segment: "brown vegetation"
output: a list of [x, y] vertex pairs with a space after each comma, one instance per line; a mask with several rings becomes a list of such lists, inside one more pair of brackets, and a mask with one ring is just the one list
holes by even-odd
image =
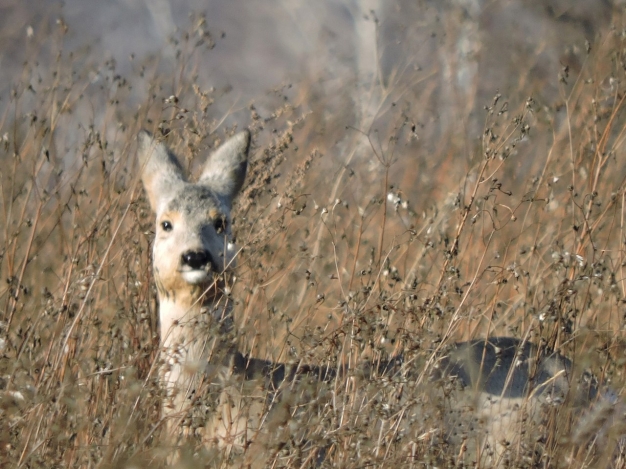
[[[435, 125], [401, 98], [406, 90], [413, 104], [428, 102], [434, 86], [394, 83], [380, 109], [379, 132], [350, 128], [327, 113], [315, 81], [277, 88], [237, 115], [213, 115], [212, 108], [225, 94], [199, 86], [193, 69], [210, 50], [194, 29], [178, 38], [178, 69], [165, 71], [157, 59], [135, 57], [130, 75], [121, 77], [114, 62], [101, 63], [86, 51], [65, 52], [62, 44], [66, 28], [62, 22], [40, 49], [33, 50], [9, 97], [3, 95], [0, 122], [0, 388], [0, 464], [4, 467], [160, 467], [171, 450], [159, 444], [163, 423], [159, 411], [157, 307], [150, 265], [153, 219], [137, 178], [134, 136], [143, 125], [164, 135], [190, 166], [242, 121], [252, 130], [254, 146], [247, 184], [235, 207], [235, 230], [240, 252], [233, 294], [241, 350], [261, 359], [333, 366], [387, 358], [401, 352], [407, 361], [431, 365], [432, 352], [456, 341], [496, 334], [529, 339], [560, 351], [619, 393], [624, 385], [624, 331], [626, 317], [625, 232], [626, 169], [624, 165], [626, 61], [623, 29], [616, 27], [578, 54], [579, 73], [563, 66], [561, 76], [549, 78], [562, 95], [557, 103], [536, 102], [523, 87], [515, 96], [495, 96], [485, 107], [482, 140], [468, 143], [451, 129], [429, 141]], [[273, 467], [311, 467], [324, 457], [322, 467], [473, 467], [462, 453], [451, 453], [438, 432], [438, 408], [408, 423], [400, 395], [427, 400], [420, 372], [413, 381], [376, 376], [356, 386], [351, 376], [338, 377], [321, 396], [293, 393], [286, 419], [267, 423], [275, 431]], [[606, 445], [586, 447], [596, 427], [571, 430], [568, 422], [555, 418], [531, 448], [512, 448], [507, 456], [512, 466], [570, 467], [621, 461], [618, 420], [606, 430]], [[209, 448], [189, 458], [189, 467], [238, 466], [244, 459]], [[364, 388], [371, 399], [358, 400]]]

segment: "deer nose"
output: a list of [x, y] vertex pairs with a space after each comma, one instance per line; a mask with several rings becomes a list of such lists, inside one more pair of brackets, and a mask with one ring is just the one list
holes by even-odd
[[188, 251], [182, 254], [182, 261], [183, 265], [189, 266], [193, 269], [201, 269], [205, 267], [209, 261], [209, 253], [205, 250], [201, 250], [197, 251]]

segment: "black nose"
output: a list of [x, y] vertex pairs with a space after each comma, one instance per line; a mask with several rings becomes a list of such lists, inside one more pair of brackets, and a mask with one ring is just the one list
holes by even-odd
[[182, 254], [182, 261], [183, 265], [187, 265], [193, 269], [201, 269], [205, 267], [209, 261], [209, 253], [203, 249], [199, 251], [188, 251]]

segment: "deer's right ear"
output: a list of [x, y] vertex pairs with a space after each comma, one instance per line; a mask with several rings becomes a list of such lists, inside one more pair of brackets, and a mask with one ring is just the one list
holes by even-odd
[[245, 130], [231, 137], [209, 156], [199, 182], [211, 188], [229, 206], [243, 185], [247, 170], [248, 152], [249, 154], [251, 136], [249, 131]]
[[174, 190], [185, 181], [182, 169], [178, 160], [168, 149], [163, 143], [159, 142], [146, 130], [141, 130], [137, 136], [138, 144], [138, 157], [143, 185], [147, 193], [152, 209], [157, 213], [160, 204], [170, 198]]

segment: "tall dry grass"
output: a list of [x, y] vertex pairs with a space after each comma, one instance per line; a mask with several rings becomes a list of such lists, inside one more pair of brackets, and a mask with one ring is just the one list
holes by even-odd
[[[241, 121], [253, 130], [255, 144], [247, 185], [236, 206], [235, 226], [240, 252], [233, 296], [241, 350], [253, 356], [285, 362], [352, 365], [402, 354], [414, 377], [341, 377], [312, 394], [306, 385], [289, 399], [293, 418], [272, 427], [272, 467], [439, 467], [472, 466], [471, 459], [441, 439], [441, 408], [431, 402], [424, 378], [433, 363], [434, 352], [455, 341], [495, 334], [525, 338], [557, 349], [619, 393], [624, 383], [625, 260], [624, 75], [624, 37], [619, 26], [578, 55], [582, 67], [577, 74], [565, 67], [555, 80], [562, 96], [558, 103], [537, 102], [527, 93], [542, 82], [527, 83], [512, 96], [496, 96], [484, 108], [484, 130], [479, 141], [460, 140], [453, 130], [440, 130], [419, 103], [431, 101], [438, 88], [436, 76], [420, 85], [394, 80], [381, 86], [377, 131], [362, 129], [324, 112], [334, 98], [350, 103], [350, 96], [320, 97], [316, 79], [278, 88], [259, 98], [263, 103], [221, 115], [211, 112], [228, 92], [201, 87], [196, 70], [211, 46], [210, 39], [193, 27], [172, 43], [178, 67], [168, 68], [156, 57], [134, 57], [130, 72], [123, 76], [113, 61], [101, 62], [87, 50], [64, 50], [65, 25], [61, 22], [32, 48], [9, 96], [3, 96], [0, 123], [0, 274], [0, 387], [0, 464], [4, 467], [163, 467], [171, 450], [160, 439], [163, 424], [159, 412], [157, 303], [149, 265], [154, 222], [136, 175], [134, 134], [143, 125], [166, 136], [168, 143], [192, 166]], [[588, 420], [574, 433], [567, 408], [559, 409], [561, 415], [526, 447], [510, 448], [510, 466], [596, 466], [619, 460], [620, 418], [610, 424], [604, 445], [587, 446], [590, 436], [607, 423]], [[191, 467], [239, 466], [243, 458], [206, 447], [186, 462]], [[411, 417], [416, 404], [423, 413]]]

